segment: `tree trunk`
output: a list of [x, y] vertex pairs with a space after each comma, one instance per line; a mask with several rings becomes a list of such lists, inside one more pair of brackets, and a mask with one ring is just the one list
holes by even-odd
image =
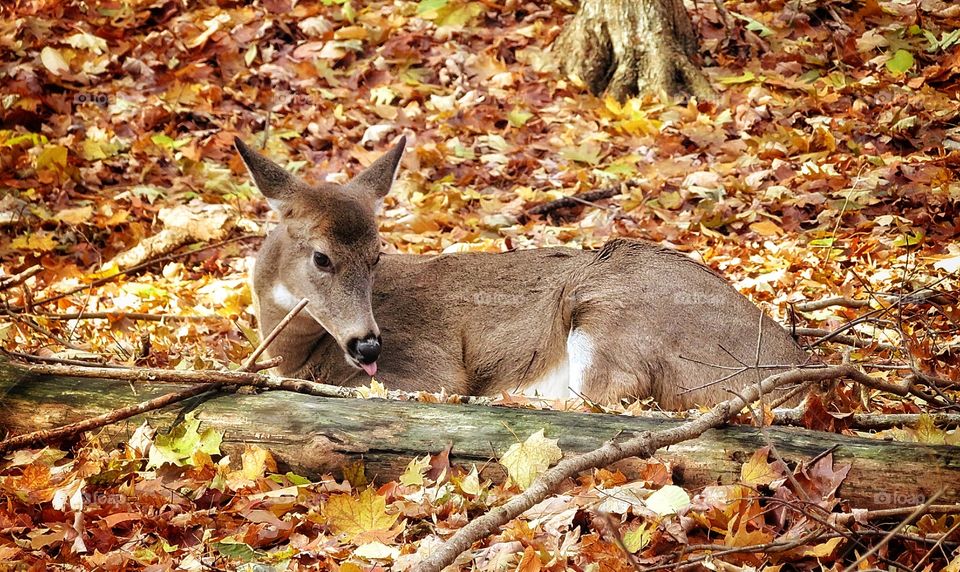
[[607, 93], [621, 102], [634, 95], [653, 92], [668, 97], [691, 95], [703, 99], [712, 98], [714, 93], [706, 77], [694, 62], [697, 57], [698, 41], [682, 0], [582, 0], [578, 13], [567, 23], [554, 48], [566, 73], [578, 76], [594, 94]]
[[[196, 407], [197, 417], [206, 425], [224, 432], [224, 450], [228, 453], [250, 442], [269, 448], [283, 469], [313, 477], [326, 473], [341, 474], [346, 464], [362, 459], [368, 475], [381, 481], [397, 478], [412, 458], [440, 451], [452, 443], [451, 463], [487, 465], [486, 477], [503, 478], [498, 465], [487, 462], [502, 455], [515, 442], [543, 428], [548, 437], [557, 438], [565, 455], [591, 451], [609, 440], [678, 426], [678, 420], [528, 410], [500, 407], [318, 397], [275, 391], [257, 394], [223, 394], [202, 402], [196, 399], [184, 404], [184, 408]], [[851, 469], [838, 494], [857, 508], [887, 508], [921, 503], [943, 485], [947, 490], [937, 503], [960, 502], [960, 447], [921, 445], [857, 438], [793, 428], [771, 427], [766, 432], [788, 464], [808, 460], [834, 447], [835, 463], [851, 464]], [[175, 383], [136, 384], [136, 396], [127, 381], [39, 376], [0, 362], [0, 437], [64, 425], [186, 387]], [[767, 442], [754, 427], [729, 426], [658, 452], [658, 456], [673, 464], [675, 482], [692, 489], [718, 483], [732, 483], [738, 479], [742, 463]], [[183, 407], [152, 412], [106, 428], [97, 434], [108, 443], [126, 440], [143, 420], [160, 429], [174, 422]], [[635, 474], [636, 460], [617, 465], [629, 475]]]

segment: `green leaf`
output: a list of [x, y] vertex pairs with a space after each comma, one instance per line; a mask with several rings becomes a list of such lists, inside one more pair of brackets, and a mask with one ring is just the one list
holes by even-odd
[[176, 140], [162, 133], [157, 133], [150, 138], [152, 142], [159, 147], [174, 150], [187, 144], [190, 142], [190, 138], [186, 137]]
[[149, 454], [148, 468], [158, 467], [168, 463], [178, 466], [188, 465], [193, 466], [193, 455], [198, 452], [210, 455], [219, 454], [219, 449], [222, 439], [222, 434], [211, 428], [207, 428], [199, 432], [200, 422], [191, 411], [185, 417], [183, 422], [174, 427], [168, 435], [158, 435], [155, 439]]
[[439, 10], [447, 6], [448, 0], [422, 0], [418, 3], [416, 15], [422, 15], [422, 14]]
[[908, 51], [901, 49], [895, 52], [893, 56], [886, 62], [886, 66], [889, 71], [895, 75], [902, 75], [914, 66], [914, 56]]
[[514, 108], [508, 113], [507, 118], [511, 125], [518, 128], [523, 126], [529, 119], [533, 117], [533, 113], [518, 108]]
[[909, 247], [918, 245], [922, 243], [924, 238], [924, 234], [922, 230], [919, 230], [915, 232], [909, 232], [900, 235], [893, 241], [893, 245], [897, 247]]
[[226, 538], [221, 541], [212, 543], [212, 545], [219, 553], [228, 558], [237, 559], [246, 562], [250, 562], [264, 557], [264, 553], [256, 550], [249, 545], [231, 538]]
[[747, 22], [747, 29], [763, 37], [771, 36], [774, 34], [773, 30], [756, 20], [747, 16], [731, 11], [730, 13], [735, 17], [743, 21]]
[[[751, 82], [757, 80], [758, 78], [752, 71], [747, 70], [743, 74], [739, 76], [720, 78], [719, 82], [726, 85], [738, 84]], [[760, 77], [761, 82], [764, 78]]]

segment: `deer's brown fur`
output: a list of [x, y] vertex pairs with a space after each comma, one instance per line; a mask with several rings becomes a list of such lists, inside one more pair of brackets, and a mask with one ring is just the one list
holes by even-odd
[[[271, 346], [270, 354], [284, 356], [279, 373], [337, 384], [366, 384], [370, 379], [347, 349], [350, 339], [383, 337], [375, 376], [390, 388], [476, 394], [538, 389], [561, 397], [566, 389], [603, 403], [627, 397], [654, 397], [663, 408], [685, 408], [729, 398], [728, 389], [754, 382], [778, 368], [755, 369], [753, 365], [790, 367], [807, 359], [788, 332], [707, 267], [674, 250], [638, 240], [614, 239], [598, 251], [549, 248], [492, 254], [380, 255], [375, 210], [392, 183], [402, 152], [403, 141], [347, 185], [309, 186], [237, 141], [239, 149], [258, 186], [280, 213], [280, 225], [269, 234], [257, 258], [254, 285], [261, 331], [270, 331], [302, 297], [310, 301], [304, 314], [294, 320]], [[317, 250], [331, 259], [334, 272], [320, 271], [311, 259]]]

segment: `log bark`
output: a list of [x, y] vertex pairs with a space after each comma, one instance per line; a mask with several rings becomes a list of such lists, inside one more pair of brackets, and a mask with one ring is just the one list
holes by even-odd
[[[680, 425], [675, 420], [529, 410], [486, 406], [432, 404], [413, 402], [327, 398], [275, 391], [254, 395], [224, 393], [210, 399], [189, 401], [179, 408], [154, 411], [102, 430], [99, 434], [106, 442], [120, 442], [129, 437], [140, 422], [147, 420], [155, 427], [169, 427], [186, 408], [194, 408], [200, 421], [225, 433], [224, 448], [229, 452], [252, 442], [270, 449], [283, 469], [313, 477], [330, 472], [339, 476], [347, 464], [363, 459], [368, 476], [381, 481], [396, 478], [413, 457], [440, 451], [452, 443], [452, 463], [486, 465], [487, 477], [503, 478], [497, 464], [487, 462], [498, 457], [516, 440], [543, 428], [547, 436], [559, 439], [560, 448], [568, 455], [591, 451], [612, 438], [624, 439], [644, 431], [655, 431]], [[834, 448], [835, 463], [849, 463], [852, 467], [838, 494], [856, 508], [889, 509], [921, 502], [941, 486], [947, 486], [940, 503], [960, 503], [960, 447], [887, 442], [784, 427], [770, 427], [766, 432], [787, 462], [802, 462]], [[16, 366], [0, 363], [0, 436], [55, 427], [97, 415], [189, 386], [166, 383], [147, 384], [122, 381], [33, 375]], [[657, 456], [673, 463], [675, 481], [689, 489], [737, 480], [742, 463], [767, 442], [755, 427], [730, 426], [658, 452]], [[633, 466], [628, 462], [618, 467], [629, 474]]]
[[698, 54], [698, 40], [682, 0], [582, 0], [578, 13], [566, 24], [553, 49], [566, 73], [580, 77], [594, 94], [607, 93], [621, 102], [637, 94], [658, 93], [668, 97], [691, 95], [703, 99], [713, 98], [714, 92], [709, 82], [695, 62]]

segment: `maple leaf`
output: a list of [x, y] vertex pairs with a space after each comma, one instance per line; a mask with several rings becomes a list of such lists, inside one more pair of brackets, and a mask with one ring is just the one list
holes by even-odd
[[769, 447], [765, 447], [756, 451], [749, 460], [741, 466], [741, 474], [740, 479], [742, 483], [749, 486], [768, 485], [778, 478], [782, 477], [782, 473], [771, 464], [766, 461], [769, 453]]
[[529, 487], [537, 477], [554, 463], [562, 458], [562, 452], [557, 445], [558, 439], [546, 439], [542, 429], [532, 435], [523, 443], [514, 443], [501, 458], [499, 462], [506, 468], [510, 480], [523, 490]]
[[430, 465], [430, 456], [426, 455], [421, 458], [414, 458], [407, 466], [404, 472], [399, 478], [400, 484], [415, 486], [422, 486], [424, 483], [424, 475], [427, 469]]
[[396, 536], [403, 528], [392, 528], [399, 518], [399, 514], [389, 514], [386, 510], [386, 500], [372, 489], [368, 488], [362, 491], [358, 497], [348, 494], [333, 495], [325, 504], [321, 513], [332, 530], [354, 544], [360, 545], [370, 542], [377, 541], [387, 544], [393, 543]]
[[247, 445], [241, 455], [241, 468], [235, 471], [230, 471], [226, 478], [226, 485], [232, 490], [238, 490], [242, 488], [252, 486], [258, 478], [263, 477], [266, 471], [277, 471], [276, 463], [268, 450], [256, 445]]

